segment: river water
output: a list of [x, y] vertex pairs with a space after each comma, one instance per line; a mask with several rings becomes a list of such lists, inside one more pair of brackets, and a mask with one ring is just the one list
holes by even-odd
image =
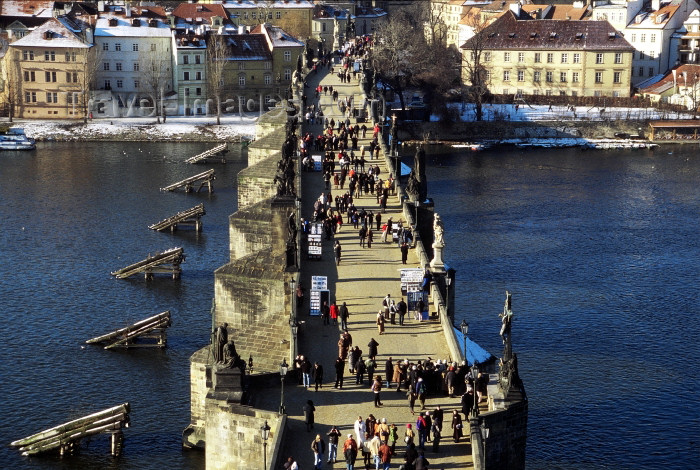
[[[457, 270], [457, 322], [466, 317], [473, 340], [500, 356], [499, 318], [506, 288], [513, 292], [513, 342], [530, 400], [527, 464], [529, 469], [621, 469], [692, 468], [697, 465], [700, 436], [696, 331], [699, 327], [696, 285], [699, 275], [700, 164], [694, 147], [675, 147], [648, 152], [556, 150], [440, 154], [429, 156], [429, 192], [446, 224], [446, 261]], [[3, 152], [0, 169], [0, 305], [5, 316], [0, 328], [2, 338], [0, 468], [53, 469], [115, 468], [124, 469], [203, 469], [203, 454], [181, 451], [180, 434], [189, 421], [189, 356], [208, 341], [214, 270], [228, 261], [228, 215], [236, 210], [236, 174], [246, 165], [239, 153], [228, 154], [229, 163], [211, 165], [217, 172], [214, 194], [161, 193], [158, 188], [211, 167], [184, 165], [183, 160], [211, 146], [206, 144], [84, 143], [40, 144], [36, 152]], [[95, 438], [87, 451], [72, 459], [22, 457], [6, 444], [64, 421], [127, 401], [131, 403], [131, 428], [127, 430], [123, 457], [111, 460], [106, 437]], [[166, 350], [105, 351], [98, 347], [80, 347], [87, 339], [167, 309], [174, 313]], [[187, 256], [180, 282], [163, 276], [148, 284], [141, 278], [114, 280], [108, 273], [173, 245], [183, 247]], [[200, 202], [205, 203], [204, 232], [153, 233], [147, 226]]]
[[529, 398], [528, 469], [696, 469], [700, 455], [700, 417], [697, 331], [700, 327], [697, 286], [700, 275], [700, 163], [697, 146], [675, 146], [652, 151], [496, 150], [479, 153], [456, 152], [431, 155], [428, 159], [429, 193], [446, 226], [445, 261], [456, 269], [456, 321], [468, 320], [472, 338], [498, 357], [503, 353], [498, 330], [506, 290], [511, 291], [515, 318], [512, 329], [513, 345]]

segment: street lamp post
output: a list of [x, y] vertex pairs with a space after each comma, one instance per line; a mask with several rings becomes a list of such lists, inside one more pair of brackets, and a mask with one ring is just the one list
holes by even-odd
[[262, 436], [264, 449], [264, 465], [263, 470], [267, 470], [266, 452], [267, 442], [269, 437], [270, 429], [271, 429], [268, 424], [266, 420], [264, 424], [261, 428], [260, 428]]
[[479, 370], [476, 360], [474, 360], [472, 366], [471, 371], [474, 383], [474, 405], [472, 408], [472, 415], [476, 418], [479, 414], [479, 403], [477, 390], [477, 386]]
[[[452, 278], [449, 275], [449, 271], [446, 275], [445, 279], [446, 285], [446, 291], [445, 308], [447, 316], [449, 317], [450, 311], [449, 309], [450, 303], [449, 289], [452, 282]], [[466, 351], [465, 353], [465, 361], [466, 359]], [[466, 340], [465, 342], [465, 347], [466, 345]]]
[[284, 402], [284, 380], [288, 370], [288, 365], [285, 358], [280, 365], [281, 389], [281, 400], [279, 410], [279, 414], [281, 415], [286, 413]]
[[299, 323], [297, 322], [295, 317], [291, 317], [293, 318], [290, 318], [290, 328], [292, 333], [293, 339], [293, 352], [292, 350], [293, 355], [292, 360], [297, 357], [297, 339]]
[[467, 353], [467, 344], [466, 340], [468, 332], [469, 326], [469, 324], [463, 319], [462, 323], [460, 324], [460, 328], [463, 335], [464, 349], [464, 357], [466, 365], [468, 366]]

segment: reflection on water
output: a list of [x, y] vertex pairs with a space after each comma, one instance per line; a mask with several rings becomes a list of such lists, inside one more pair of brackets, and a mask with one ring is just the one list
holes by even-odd
[[[228, 154], [229, 163], [208, 166], [183, 164], [184, 160], [212, 146], [207, 144], [87, 143], [39, 144], [36, 151], [3, 153], [0, 175], [0, 247], [4, 259], [0, 266], [0, 304], [6, 317], [0, 325], [3, 340], [2, 385], [3, 425], [0, 429], [0, 468], [117, 468], [124, 469], [203, 468], [203, 454], [181, 451], [181, 432], [189, 422], [189, 355], [208, 342], [214, 270], [228, 261], [228, 216], [236, 210], [236, 174], [246, 165], [238, 150]], [[123, 402], [131, 402], [131, 428], [125, 431], [126, 445], [122, 458], [113, 462], [109, 456], [109, 440], [105, 437], [92, 440], [89, 452], [61, 461], [52, 457], [26, 459], [5, 444], [68, 420]], [[85, 340], [168, 309], [172, 312], [173, 325], [168, 329], [168, 348], [164, 350], [105, 351], [98, 347], [81, 347]], [[146, 257], [150, 253], [182, 245], [186, 255], [180, 282], [165, 276], [147, 284], [141, 276], [116, 281], [109, 273]], [[173, 234], [150, 231], [147, 226], [203, 201], [207, 212], [202, 234], [186, 228]], [[216, 169], [215, 193], [159, 192], [159, 188], [210, 168]]]
[[688, 368], [684, 359], [697, 356], [697, 344], [687, 333], [700, 328], [694, 283], [700, 278], [699, 216], [700, 212], [700, 162], [691, 146], [651, 151], [584, 151], [572, 149], [528, 151], [500, 149], [481, 153], [437, 153], [429, 155], [429, 193], [447, 226], [445, 260], [457, 269], [457, 323], [467, 318], [473, 338], [497, 356], [501, 354], [498, 317], [506, 288], [513, 293], [513, 342], [530, 401], [527, 466], [532, 469], [588, 469], [693, 468], [698, 458], [697, 443], [700, 436], [700, 415], [695, 410], [699, 402], [694, 391], [700, 382], [697, 367]]

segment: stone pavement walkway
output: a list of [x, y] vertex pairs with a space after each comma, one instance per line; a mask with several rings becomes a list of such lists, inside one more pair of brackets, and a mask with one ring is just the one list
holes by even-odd
[[[335, 374], [334, 363], [338, 353], [339, 326], [324, 326], [320, 317], [309, 316], [308, 292], [312, 275], [327, 276], [332, 301], [346, 302], [350, 313], [349, 330], [353, 338], [353, 345], [359, 345], [366, 359], [367, 345], [372, 337], [379, 342], [376, 373], [384, 377], [384, 364], [389, 355], [395, 360], [448, 359], [448, 349], [438, 320], [416, 322], [407, 314], [405, 326], [386, 324], [385, 334], [379, 336], [375, 322], [383, 298], [389, 293], [397, 302], [401, 298], [399, 270], [403, 267], [418, 267], [418, 260], [413, 251], [409, 252], [408, 265], [402, 265], [400, 251], [396, 243], [381, 243], [381, 232], [375, 234], [372, 248], [361, 248], [357, 231], [348, 223], [334, 236], [343, 246], [341, 264], [335, 267], [332, 241], [323, 240], [323, 255], [320, 261], [306, 259], [306, 244], [302, 243], [302, 267], [300, 279], [307, 291], [305, 304], [297, 313], [299, 320], [305, 322], [299, 329], [299, 353], [321, 364], [324, 370], [324, 386], [318, 392], [299, 386], [291, 374], [285, 381], [285, 403], [288, 416], [288, 437], [285, 441], [284, 456], [294, 456], [303, 470], [313, 468], [313, 455], [309, 445], [317, 432], [328, 442], [326, 434], [334, 424], [341, 432], [338, 462], [333, 465], [326, 464], [327, 454], [324, 458], [324, 469], [345, 469], [342, 444], [358, 416], [365, 418], [370, 414], [397, 425], [401, 442], [397, 444], [397, 454], [392, 461], [392, 468], [398, 468], [403, 461], [403, 433], [407, 423], [415, 423], [416, 418], [409, 410], [405, 392], [397, 393], [394, 387], [381, 392], [382, 408], [375, 408], [369, 382], [365, 376], [365, 385], [356, 385], [346, 366], [345, 382], [342, 390], [333, 388]], [[439, 454], [431, 453], [432, 445], [426, 445], [426, 457], [431, 463], [430, 469], [472, 468], [468, 437], [455, 444], [451, 438], [451, 410], [460, 409], [459, 398], [428, 396], [425, 409], [432, 410], [438, 405], [446, 412]], [[306, 92], [309, 104], [314, 103], [314, 88], [318, 85], [333, 85], [341, 97], [353, 93], [355, 104], [363, 103], [362, 92], [356, 80], [349, 84], [341, 84], [337, 76], [323, 72], [309, 78]], [[312, 215], [314, 202], [325, 188], [321, 172], [303, 172], [302, 177], [302, 196], [301, 216], [308, 220]], [[308, 399], [316, 406], [314, 432], [306, 432], [302, 409]], [[330, 95], [320, 95], [325, 117], [339, 119], [341, 114]], [[386, 214], [382, 214], [382, 222], [392, 217], [395, 222], [402, 219], [401, 207], [396, 198], [390, 197]], [[373, 194], [354, 199], [355, 206], [375, 213], [380, 209]], [[275, 392], [257, 400], [257, 408], [278, 409], [280, 397]], [[382, 180], [389, 174], [383, 157], [378, 160], [369, 160], [370, 165], [379, 164]], [[303, 125], [303, 131], [317, 135], [322, 132], [322, 125]], [[368, 122], [367, 139], [360, 139], [358, 146], [370, 143], [372, 122]], [[355, 468], [363, 468], [361, 456]]]

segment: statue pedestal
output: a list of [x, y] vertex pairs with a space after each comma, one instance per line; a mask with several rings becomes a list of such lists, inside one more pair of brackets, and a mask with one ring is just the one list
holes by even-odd
[[224, 399], [229, 402], [235, 402], [240, 403], [243, 394], [242, 387], [242, 378], [240, 368], [225, 368], [215, 364], [212, 371], [212, 395], [220, 399]]
[[432, 248], [433, 246], [434, 256], [430, 264], [431, 270], [434, 272], [443, 272], [445, 271], [444, 267], [444, 263], [442, 257], [442, 252], [444, 248], [444, 244], [439, 244], [433, 243]]

